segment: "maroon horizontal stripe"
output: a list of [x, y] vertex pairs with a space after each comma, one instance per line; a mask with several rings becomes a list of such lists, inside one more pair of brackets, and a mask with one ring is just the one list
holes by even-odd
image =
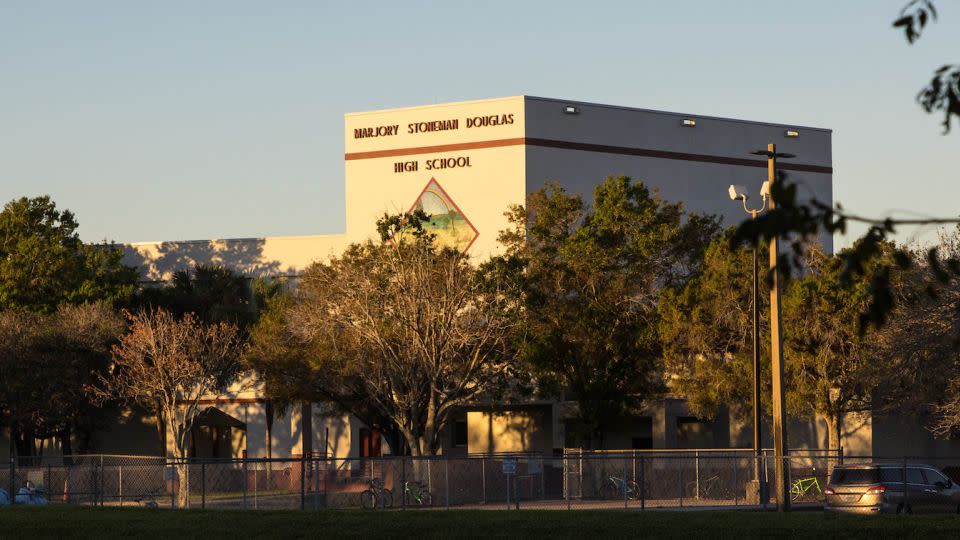
[[391, 157], [429, 153], [435, 153], [488, 148], [520, 145], [524, 144], [524, 138], [512, 138], [495, 140], [440, 145], [383, 150], [363, 152], [345, 153], [345, 160], [370, 159], [370, 158]]
[[[536, 138], [511, 138], [505, 139], [438, 145], [363, 152], [345, 153], [345, 160], [354, 160], [467, 150], [522, 145], [623, 155], [720, 164], [763, 168], [767, 168], [767, 160], [763, 159], [740, 158], [649, 149]], [[781, 160], [777, 163], [780, 169], [832, 174], [832, 167], [797, 163]]]
[[[657, 158], [733, 165], [759, 167], [765, 168], [769, 165], [765, 159], [761, 160], [746, 158], [735, 158], [720, 156], [626, 147], [535, 138], [525, 138], [526, 145], [564, 149]], [[792, 170], [832, 174], [832, 167], [794, 163], [779, 161], [778, 168]]]

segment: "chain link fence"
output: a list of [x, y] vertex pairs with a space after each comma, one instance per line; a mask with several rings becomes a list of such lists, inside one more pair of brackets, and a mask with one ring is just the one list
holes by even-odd
[[[694, 507], [745, 508], [773, 505], [772, 489], [762, 490], [762, 480], [774, 478], [774, 456], [766, 450], [760, 457], [743, 450], [626, 451], [597, 452], [569, 450], [560, 455], [520, 454], [472, 455], [468, 457], [392, 457], [335, 459], [313, 456], [290, 459], [189, 460], [180, 462], [163, 458], [101, 455], [32, 459], [0, 469], [0, 501], [27, 503], [31, 495], [50, 504], [70, 504], [218, 509], [337, 509], [402, 510], [425, 509], [630, 509]], [[836, 451], [796, 450], [787, 457], [787, 484], [793, 504], [815, 506], [823, 504], [823, 490], [833, 467], [839, 463], [893, 462], [930, 464], [960, 482], [960, 456], [950, 459], [851, 457]]]

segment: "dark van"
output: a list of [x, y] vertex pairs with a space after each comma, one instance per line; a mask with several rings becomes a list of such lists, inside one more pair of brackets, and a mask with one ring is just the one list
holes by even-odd
[[960, 487], [941, 472], [931, 466], [916, 464], [870, 464], [866, 465], [840, 465], [835, 467], [825, 490], [826, 509], [833, 511], [867, 513], [960, 512]]

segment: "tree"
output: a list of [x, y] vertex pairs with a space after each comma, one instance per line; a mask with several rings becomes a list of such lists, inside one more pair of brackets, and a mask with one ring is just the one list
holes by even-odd
[[179, 319], [165, 309], [128, 315], [130, 330], [112, 350], [113, 362], [111, 373], [100, 378], [99, 385], [94, 390], [101, 399], [119, 399], [138, 404], [153, 412], [164, 423], [173, 456], [181, 464], [178, 468], [178, 505], [186, 506], [189, 493], [187, 470], [183, 460], [188, 458], [191, 428], [200, 409], [200, 399], [222, 395], [236, 378], [244, 344], [237, 326], [227, 323], [205, 324], [190, 312]]
[[488, 264], [487, 270], [518, 276], [524, 321], [516, 344], [523, 360], [535, 376], [540, 393], [577, 402], [581, 429], [573, 433], [585, 444], [602, 447], [602, 433], [607, 423], [634, 411], [662, 390], [657, 305], [663, 291], [682, 284], [699, 270], [704, 246], [717, 231], [717, 219], [684, 212], [681, 205], [667, 203], [641, 183], [622, 177], [610, 177], [595, 189], [593, 207], [589, 209], [580, 196], [568, 194], [558, 184], [549, 184], [528, 197], [528, 208], [514, 207], [508, 215], [514, 227], [500, 236], [507, 249], [506, 255]]
[[[928, 114], [938, 110], [944, 112], [944, 134], [949, 133], [951, 126], [951, 114], [960, 117], [960, 64], [953, 65], [947, 64], [936, 70], [931, 80], [918, 94], [916, 99]], [[937, 20], [937, 12], [933, 0], [910, 0], [901, 11], [899, 17], [894, 21], [893, 26], [903, 28], [908, 43], [912, 45], [921, 35], [928, 23]]]
[[136, 269], [121, 264], [122, 251], [105, 243], [101, 245], [84, 245], [76, 233], [77, 225], [74, 215], [68, 210], [58, 211], [54, 202], [47, 196], [33, 198], [22, 198], [8, 202], [0, 213], [0, 309], [11, 309], [50, 313], [63, 304], [75, 304], [103, 300], [119, 305], [129, 300], [137, 280]]
[[890, 360], [876, 344], [879, 330], [871, 329], [861, 333], [858, 322], [869, 301], [872, 269], [879, 266], [885, 254], [892, 251], [892, 245], [885, 245], [883, 251], [869, 265], [864, 275], [849, 286], [841, 286], [840, 279], [842, 264], [840, 260], [823, 252], [818, 246], [812, 246], [806, 254], [807, 272], [790, 283], [784, 300], [785, 336], [787, 352], [786, 375], [791, 391], [787, 395], [788, 410], [797, 415], [812, 414], [826, 423], [828, 430], [828, 448], [840, 448], [844, 417], [850, 413], [873, 410], [873, 395], [889, 375]]
[[[714, 418], [726, 407], [739, 416], [747, 417], [752, 409], [753, 369], [753, 293], [752, 256], [748, 250], [729, 248], [729, 233], [712, 241], [706, 249], [702, 272], [691, 279], [682, 287], [665, 291], [658, 306], [660, 321], [659, 332], [663, 347], [666, 381], [671, 391], [685, 398], [691, 411], [700, 418]], [[765, 409], [770, 409], [769, 341], [761, 339], [761, 388], [761, 398]], [[769, 333], [769, 318], [763, 315], [768, 310], [769, 294], [768, 281], [760, 279], [760, 336]], [[761, 247], [757, 260], [765, 260], [766, 247]]]
[[[903, 272], [894, 293], [894, 305], [880, 334], [879, 345], [893, 363], [887, 371], [898, 375], [890, 378], [880, 394], [884, 399], [879, 402], [882, 411], [891, 411], [921, 419], [929, 430], [939, 437], [954, 437], [960, 430], [957, 413], [960, 409], [960, 396], [957, 384], [960, 380], [960, 313], [960, 281], [952, 271], [948, 273], [949, 278], [942, 282], [932, 275], [937, 272], [930, 264], [923, 249], [911, 250], [913, 261], [908, 271]], [[941, 233], [936, 252], [950, 261], [960, 257], [960, 226], [949, 233]]]
[[412, 455], [433, 455], [440, 447], [440, 437], [458, 407], [503, 387], [510, 376], [511, 356], [507, 343], [512, 321], [502, 313], [509, 298], [480, 281], [467, 256], [452, 249], [438, 249], [421, 225], [422, 216], [386, 216], [377, 223], [383, 242], [351, 245], [342, 255], [324, 263], [315, 263], [305, 271], [293, 296], [279, 299], [253, 332], [252, 362], [265, 378], [268, 394], [306, 401], [333, 401], [369, 422], [387, 424], [400, 434]]
[[99, 411], [84, 388], [106, 372], [110, 357], [109, 349], [124, 330], [123, 320], [109, 305], [102, 303], [74, 306], [62, 306], [54, 313], [49, 315], [10, 311], [0, 311], [0, 395], [0, 424], [10, 429], [11, 455], [32, 456], [42, 452], [42, 446], [37, 448], [36, 441], [58, 437], [64, 455], [73, 454], [72, 437], [78, 435], [80, 452], [86, 451], [89, 434], [96, 426]]
[[161, 307], [170, 311], [178, 317], [191, 312], [206, 322], [230, 322], [245, 330], [256, 321], [267, 300], [282, 289], [283, 280], [268, 281], [261, 279], [250, 279], [230, 268], [220, 265], [195, 264], [192, 268], [181, 269], [173, 273], [169, 285], [142, 289], [136, 300], [139, 305], [152, 308]]
[[[787, 409], [793, 416], [818, 418], [827, 425], [829, 448], [838, 448], [845, 414], [873, 409], [873, 392], [882, 385], [891, 366], [891, 357], [876, 345], [880, 337], [876, 328], [861, 334], [858, 318], [870, 300], [870, 271], [849, 287], [841, 284], [842, 259], [824, 253], [818, 246], [808, 246], [804, 254], [805, 268], [803, 274], [788, 281], [783, 289], [785, 380], [788, 388]], [[742, 416], [749, 411], [752, 394], [752, 262], [748, 251], [729, 248], [729, 236], [713, 242], [707, 251], [704, 271], [681, 290], [668, 293], [661, 304], [661, 333], [665, 348], [665, 361], [671, 387], [686, 398], [694, 414], [713, 418], [724, 404]], [[763, 409], [770, 410], [769, 340], [761, 340], [762, 395]], [[761, 292], [761, 313], [767, 313], [768, 293]], [[761, 336], [769, 331], [769, 319], [761, 315]], [[871, 264], [875, 268], [883, 263], [879, 255]], [[768, 288], [767, 280], [761, 280], [761, 288]], [[886, 245], [884, 252], [889, 254], [893, 248]]]

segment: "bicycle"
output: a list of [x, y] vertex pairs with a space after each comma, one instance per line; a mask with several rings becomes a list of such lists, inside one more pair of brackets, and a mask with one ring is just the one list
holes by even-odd
[[692, 493], [693, 497], [698, 499], [702, 497], [705, 498], [709, 498], [713, 495], [717, 495], [720, 490], [720, 475], [716, 474], [703, 480], [697, 481], [695, 480], [687, 483], [686, 487], [688, 493]]
[[626, 498], [632, 499], [636, 500], [640, 498], [640, 487], [638, 483], [632, 480], [627, 480], [611, 475], [607, 479], [601, 487], [600, 492], [601, 498], [606, 499], [624, 499], [624, 490], [626, 490]]
[[432, 502], [432, 494], [425, 488], [421, 482], [417, 481], [404, 483], [404, 504], [408, 506], [416, 505], [425, 506], [431, 506]]
[[369, 488], [360, 494], [361, 504], [362, 508], [368, 510], [372, 510], [377, 507], [386, 508], [392, 507], [392, 491], [383, 487], [383, 481], [378, 478], [372, 478], [369, 482]]
[[809, 493], [812, 493], [815, 489], [815, 493], [822, 495], [822, 490], [817, 477], [810, 477], [806, 478], [802, 478], [795, 481], [791, 484], [790, 492], [792, 501], [797, 501]]

